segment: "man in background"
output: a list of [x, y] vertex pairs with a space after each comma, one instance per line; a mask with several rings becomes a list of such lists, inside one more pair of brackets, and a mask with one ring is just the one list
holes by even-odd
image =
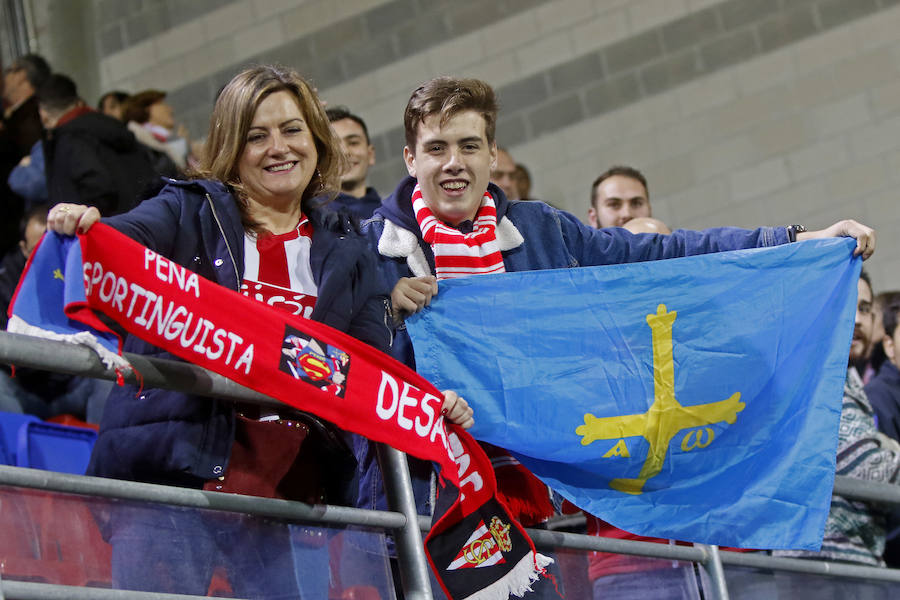
[[508, 151], [503, 148], [498, 146], [496, 164], [491, 171], [490, 181], [502, 189], [508, 200], [516, 200], [520, 199], [518, 183], [516, 176], [516, 164]]
[[0, 122], [0, 209], [4, 217], [0, 222], [0, 256], [14, 247], [18, 240], [18, 223], [24, 211], [24, 200], [7, 186], [7, 180], [12, 170], [22, 158], [28, 156], [34, 145], [40, 141], [43, 131], [35, 95], [36, 89], [50, 76], [50, 69], [45, 59], [35, 54], [27, 54], [16, 58], [4, 71], [1, 85], [3, 113]]
[[50, 68], [46, 60], [36, 54], [26, 54], [16, 59], [4, 72], [3, 98], [5, 105], [3, 120], [4, 127], [16, 149], [19, 158], [28, 154], [35, 142], [41, 139], [42, 127], [38, 109], [38, 103], [35, 95], [37, 91], [50, 76]]
[[591, 204], [588, 213], [589, 224], [595, 228], [622, 227], [633, 218], [644, 217], [652, 217], [652, 210], [650, 205], [647, 181], [641, 172], [631, 166], [613, 166], [599, 176], [592, 185]]
[[900, 292], [893, 292], [883, 298], [882, 320], [884, 332], [881, 340], [886, 359], [881, 365], [877, 374], [864, 388], [877, 416], [877, 422], [879, 430], [896, 440], [900, 441], [900, 368], [900, 327], [897, 322], [900, 318]]
[[370, 167], [374, 165], [376, 158], [374, 146], [370, 142], [367, 126], [362, 118], [352, 113], [344, 106], [326, 109], [326, 113], [341, 142], [348, 165], [347, 169], [341, 176], [342, 193], [331, 202], [334, 209], [345, 208], [362, 221], [371, 217], [375, 209], [381, 205], [381, 199], [377, 191], [368, 185], [367, 177]]
[[47, 136], [44, 145], [44, 155], [50, 203], [73, 202], [95, 206], [105, 215], [118, 214], [129, 210], [161, 188], [162, 182], [151, 163], [149, 155], [122, 122], [94, 111], [79, 98], [75, 83], [65, 75], [53, 74], [38, 92], [41, 117], [47, 130]]

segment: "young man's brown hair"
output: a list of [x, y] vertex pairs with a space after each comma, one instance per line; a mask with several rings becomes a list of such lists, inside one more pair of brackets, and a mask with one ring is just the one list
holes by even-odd
[[473, 110], [481, 114], [485, 121], [485, 131], [488, 143], [493, 144], [495, 137], [495, 130], [498, 107], [495, 93], [487, 83], [476, 79], [463, 79], [444, 76], [427, 81], [418, 87], [413, 93], [407, 105], [404, 115], [404, 120], [406, 143], [411, 151], [415, 151], [418, 126], [428, 115], [441, 114], [440, 125], [444, 125], [455, 115], [464, 111]]

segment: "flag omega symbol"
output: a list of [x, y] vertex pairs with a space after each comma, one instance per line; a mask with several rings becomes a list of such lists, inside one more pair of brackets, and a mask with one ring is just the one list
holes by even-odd
[[699, 405], [683, 406], [677, 401], [674, 391], [674, 363], [672, 329], [678, 311], [668, 312], [664, 304], [659, 304], [656, 314], [649, 314], [646, 318], [652, 334], [654, 385], [654, 402], [645, 413], [612, 417], [598, 418], [589, 413], [584, 415], [584, 425], [577, 426], [575, 433], [582, 436], [581, 445], [588, 445], [594, 441], [618, 439], [617, 443], [603, 458], [615, 455], [628, 456], [624, 437], [643, 436], [649, 444], [648, 455], [637, 478], [613, 478], [609, 484], [611, 488], [629, 494], [641, 494], [646, 481], [661, 472], [670, 442], [682, 431], [689, 430], [681, 441], [682, 450], [687, 451], [708, 446], [715, 436], [709, 425], [721, 422], [733, 424], [746, 405], [740, 401], [741, 393], [737, 392], [725, 400]]

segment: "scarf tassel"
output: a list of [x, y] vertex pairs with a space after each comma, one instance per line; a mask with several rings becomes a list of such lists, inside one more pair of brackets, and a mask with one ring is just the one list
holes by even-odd
[[532, 592], [532, 585], [539, 580], [541, 575], [546, 575], [546, 567], [552, 563], [553, 559], [539, 553], [530, 551], [522, 558], [516, 566], [500, 579], [466, 598], [465, 600], [506, 600], [511, 596], [522, 597], [528, 592]]

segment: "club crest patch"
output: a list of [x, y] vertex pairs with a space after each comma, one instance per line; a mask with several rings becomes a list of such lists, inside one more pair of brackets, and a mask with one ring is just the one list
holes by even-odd
[[486, 526], [484, 520], [480, 521], [479, 525], [465, 543], [447, 569], [454, 570], [465, 568], [477, 568], [506, 563], [502, 553], [512, 550], [512, 543], [509, 533], [510, 525], [502, 522], [499, 517], [495, 516], [491, 519], [490, 526]]
[[346, 382], [350, 367], [350, 355], [341, 349], [311, 337], [290, 326], [286, 326], [282, 346], [282, 352], [279, 369], [303, 381], [342, 398], [346, 389]]

